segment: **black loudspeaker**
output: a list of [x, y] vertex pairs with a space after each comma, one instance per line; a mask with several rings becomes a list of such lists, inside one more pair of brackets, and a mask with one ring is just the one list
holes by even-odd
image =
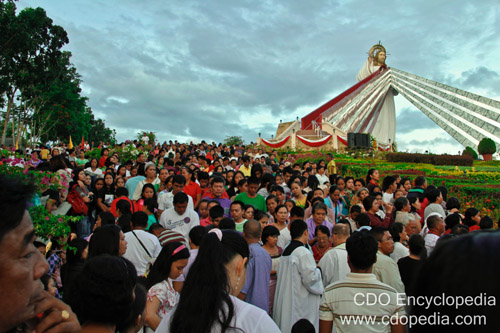
[[370, 138], [369, 134], [365, 133], [348, 133], [348, 147], [361, 148], [370, 148]]
[[356, 145], [357, 147], [366, 148], [370, 148], [370, 138], [369, 134], [365, 133], [356, 133]]
[[355, 147], [356, 145], [355, 146], [356, 138], [356, 133], [348, 133], [348, 147]]

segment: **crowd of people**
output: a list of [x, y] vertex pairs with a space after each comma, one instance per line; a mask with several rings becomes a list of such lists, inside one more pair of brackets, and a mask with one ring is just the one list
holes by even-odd
[[[33, 187], [0, 175], [0, 204], [4, 213], [0, 227], [0, 286], [3, 298], [0, 304], [0, 331], [73, 332], [208, 332], [403, 332], [410, 327], [404, 317], [413, 314], [430, 314], [432, 310], [461, 314], [459, 310], [448, 311], [445, 306], [424, 308], [400, 303], [402, 297], [447, 293], [454, 295], [498, 294], [498, 257], [494, 253], [499, 243], [492, 218], [481, 215], [475, 207], [462, 207], [457, 197], [447, 197], [447, 188], [429, 185], [423, 175], [412, 179], [393, 174], [381, 176], [378, 170], [370, 169], [364, 179], [339, 174], [332, 154], [325, 154], [325, 161], [296, 163], [290, 155], [259, 149], [202, 143], [198, 145], [173, 142], [147, 146], [140, 142], [133, 142], [140, 153], [134, 160], [124, 160], [110, 147], [102, 147], [100, 158], [88, 158], [86, 149], [58, 147], [29, 150], [24, 162], [32, 169], [54, 172], [54, 181], [70, 183], [58, 190], [46, 190], [33, 201]], [[26, 207], [34, 204], [46, 205], [47, 210], [79, 217], [68, 236], [50, 239], [36, 238]], [[388, 302], [359, 305], [356, 294], [386, 295]], [[346, 323], [346, 317], [378, 317], [374, 322]], [[417, 326], [411, 330], [429, 332], [438, 326]], [[480, 313], [490, 314], [499, 309], [492, 307], [480, 307]], [[500, 320], [488, 315], [489, 328]], [[475, 274], [490, 274], [478, 283]], [[380, 320], [384, 315], [391, 321]]]

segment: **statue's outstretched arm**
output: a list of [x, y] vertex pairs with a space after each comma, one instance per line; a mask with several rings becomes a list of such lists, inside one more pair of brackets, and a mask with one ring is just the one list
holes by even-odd
[[373, 62], [374, 58], [373, 54], [375, 49], [375, 46], [372, 46], [369, 51], [368, 61], [371, 63]]

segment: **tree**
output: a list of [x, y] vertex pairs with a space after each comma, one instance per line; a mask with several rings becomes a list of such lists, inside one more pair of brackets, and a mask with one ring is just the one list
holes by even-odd
[[91, 125], [91, 129], [88, 137], [88, 141], [96, 143], [103, 142], [109, 142], [112, 144], [116, 144], [116, 137], [115, 139], [116, 134], [115, 130], [110, 130], [112, 129], [107, 128], [104, 121], [100, 119], [95, 119], [93, 115], [92, 115], [90, 123]]
[[237, 145], [241, 145], [243, 144], [243, 140], [241, 136], [228, 136], [224, 139], [224, 143], [229, 146]]
[[478, 146], [478, 151], [481, 155], [490, 154], [494, 154], [496, 151], [496, 145], [494, 141], [492, 139], [488, 138], [483, 138], [480, 142]]
[[9, 117], [13, 107], [14, 99], [17, 89], [13, 84], [15, 73], [16, 64], [14, 60], [14, 56], [18, 47], [18, 41], [17, 36], [18, 24], [16, 14], [16, 7], [14, 3], [10, 1], [6, 2], [2, 1], [0, 3], [0, 31], [3, 31], [0, 35], [0, 105], [7, 108], [4, 115], [3, 130], [1, 144], [5, 144], [5, 138], [7, 133], [9, 121]]
[[[11, 1], [0, 0], [0, 71], [0, 108], [5, 108], [1, 144], [5, 142], [6, 135], [10, 133], [14, 142], [19, 142], [21, 138], [29, 136], [29, 141], [67, 140], [70, 135], [74, 137], [101, 137], [107, 141], [114, 140], [114, 132], [104, 126], [104, 121], [96, 122], [91, 110], [87, 105], [87, 98], [81, 96], [80, 77], [76, 69], [70, 62], [71, 52], [62, 51], [62, 47], [69, 42], [66, 31], [62, 27], [55, 25], [42, 8], [26, 8], [17, 15], [15, 4]], [[100, 132], [94, 132], [96, 124]]]
[[[37, 85], [46, 84], [57, 78], [61, 74], [53, 69], [54, 65], [58, 64], [63, 53], [60, 49], [69, 42], [66, 31], [61, 27], [54, 24], [42, 8], [27, 8], [23, 10], [16, 16], [14, 2], [0, 2], [0, 28], [2, 32], [0, 54], [0, 92], [3, 102], [7, 101], [7, 108], [4, 116], [5, 120], [2, 135], [2, 143], [4, 143], [10, 118], [10, 113], [14, 107], [16, 97], [23, 103], [33, 98], [32, 92]], [[18, 126], [17, 133], [22, 132], [26, 121], [25, 117], [19, 117], [17, 122]], [[26, 104], [20, 109], [27, 111], [30, 106]]]

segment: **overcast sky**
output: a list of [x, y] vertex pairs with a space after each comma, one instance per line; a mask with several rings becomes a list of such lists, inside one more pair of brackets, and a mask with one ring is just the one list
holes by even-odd
[[[177, 139], [183, 141], [213, 140], [218, 142], [231, 135], [242, 136], [246, 142], [254, 141], [260, 131], [267, 139], [275, 132], [279, 120], [288, 121], [305, 115], [356, 83], [356, 75], [366, 58], [368, 50], [381, 39], [389, 54], [386, 61], [389, 66], [495, 99], [500, 99], [500, 8], [498, 0], [464, 1], [373, 1], [367, 0], [343, 1], [242, 1], [236, 0], [204, 1], [70, 0], [21, 0], [17, 7], [43, 7], [55, 23], [67, 29], [70, 42], [67, 49], [73, 53], [72, 61], [82, 76], [84, 92], [94, 113], [105, 120], [108, 126], [116, 129], [118, 141], [133, 138], [139, 130], [155, 131], [160, 140]], [[463, 147], [403, 98], [399, 95], [396, 99], [397, 129], [396, 140], [400, 150], [456, 153]]]

